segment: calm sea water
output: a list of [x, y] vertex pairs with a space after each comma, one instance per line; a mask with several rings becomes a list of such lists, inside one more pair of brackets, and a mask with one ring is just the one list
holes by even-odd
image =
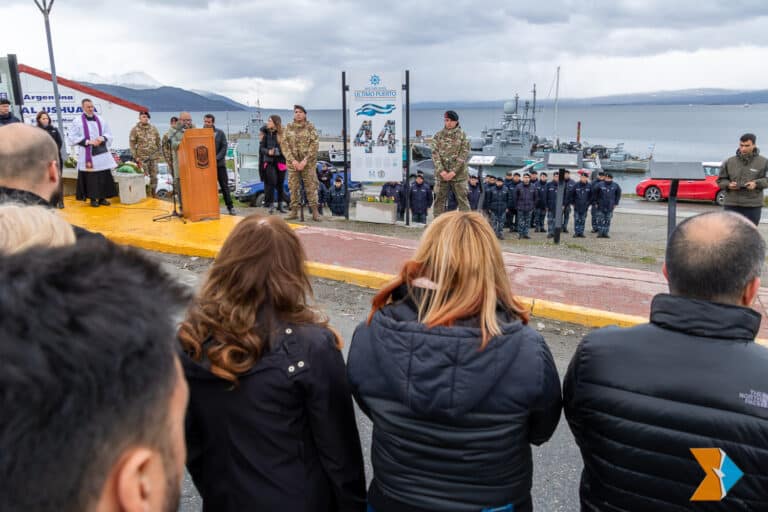
[[[768, 138], [768, 103], [747, 107], [739, 106], [605, 106], [563, 107], [558, 110], [558, 128], [555, 134], [553, 109], [548, 108], [536, 115], [538, 136], [551, 138], [558, 134], [561, 141], [576, 140], [577, 121], [582, 121], [582, 141], [610, 146], [623, 142], [626, 150], [639, 156], [647, 156], [652, 145], [654, 159], [662, 161], [720, 161], [733, 154], [738, 146], [738, 138], [742, 133], [751, 132], [757, 134], [759, 147], [763, 137]], [[460, 123], [469, 136], [478, 136], [483, 128], [497, 126], [502, 114], [501, 109], [459, 109]], [[429, 136], [442, 128], [444, 110], [440, 109], [412, 109], [410, 118], [411, 136], [418, 130]], [[324, 135], [340, 135], [342, 128], [341, 110], [310, 110], [307, 116]], [[218, 127], [233, 134], [242, 130], [251, 115], [247, 112], [215, 112]], [[627, 193], [643, 176], [625, 175], [615, 177]], [[168, 120], [173, 113], [153, 113], [153, 118], [162, 134], [168, 127]], [[284, 122], [292, 119], [292, 111], [263, 109], [262, 115], [279, 114]], [[200, 127], [204, 112], [191, 113], [195, 122]]]

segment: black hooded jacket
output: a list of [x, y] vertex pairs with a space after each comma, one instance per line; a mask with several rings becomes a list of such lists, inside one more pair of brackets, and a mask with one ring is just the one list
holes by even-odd
[[[753, 342], [761, 323], [761, 315], [749, 308], [661, 294], [653, 298], [650, 323], [627, 329], [607, 328], [591, 332], [578, 347], [564, 381], [565, 413], [585, 461], [580, 493], [582, 511], [635, 511], [676, 512], [684, 510], [727, 511], [767, 511], [768, 504], [768, 349]], [[690, 499], [704, 479], [705, 473], [692, 454], [691, 448], [720, 448], [744, 474], [722, 501], [692, 503]]]
[[454, 326], [428, 328], [418, 321], [417, 308], [402, 286], [396, 293], [398, 300], [375, 313], [370, 325], [361, 324], [356, 330], [350, 347], [348, 373], [354, 396], [361, 409], [373, 421], [372, 456], [374, 478], [369, 491], [369, 503], [378, 512], [413, 512], [420, 511], [467, 512], [513, 504], [516, 512], [531, 510], [532, 461], [530, 444], [541, 444], [549, 439], [557, 425], [561, 409], [560, 381], [550, 351], [541, 335], [499, 310], [503, 333], [491, 339], [484, 350], [480, 350], [480, 331], [477, 318], [461, 321]]
[[203, 510], [214, 512], [272, 511], [283, 512], [363, 512], [365, 508], [365, 482], [362, 455], [350, 392], [346, 380], [343, 358], [330, 331], [319, 326], [286, 324], [279, 327], [271, 348], [252, 369], [239, 376], [237, 386], [212, 374], [206, 359], [199, 363], [184, 355], [182, 361], [190, 392], [187, 420], [188, 469], [203, 499]]

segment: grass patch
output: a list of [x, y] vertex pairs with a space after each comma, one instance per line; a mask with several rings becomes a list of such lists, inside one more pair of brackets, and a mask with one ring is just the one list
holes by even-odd
[[635, 261], [646, 264], [653, 264], [657, 263], [657, 258], [653, 256], [643, 256], [635, 259], [637, 260]]
[[583, 246], [578, 244], [564, 242], [562, 245], [567, 248], [570, 249], [583, 252], [590, 252], [587, 248]]

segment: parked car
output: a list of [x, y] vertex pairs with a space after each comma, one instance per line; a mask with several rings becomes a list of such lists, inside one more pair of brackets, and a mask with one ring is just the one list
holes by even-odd
[[[235, 198], [242, 202], [249, 203], [250, 206], [255, 207], [259, 207], [263, 206], [264, 196], [264, 183], [257, 180], [255, 181], [245, 183], [241, 182], [239, 187], [235, 193]], [[284, 182], [283, 186], [286, 200], [290, 201], [290, 191], [287, 182]], [[275, 192], [275, 200], [277, 200], [277, 192]]]
[[167, 163], [158, 163], [157, 165], [158, 171], [156, 191], [157, 197], [162, 198], [170, 197], [173, 192], [173, 177], [169, 170]]
[[[725, 197], [725, 191], [720, 189], [717, 183], [721, 162], [703, 162], [705, 180], [679, 180], [678, 199], [711, 201], [719, 205], [723, 205]], [[671, 186], [671, 180], [651, 179], [642, 180], [636, 187], [636, 195], [652, 202], [656, 202], [668, 199]]]

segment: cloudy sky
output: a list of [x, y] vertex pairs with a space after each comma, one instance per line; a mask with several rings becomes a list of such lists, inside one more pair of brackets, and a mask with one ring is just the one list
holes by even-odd
[[[282, 108], [299, 101], [314, 108], [340, 108], [340, 71], [378, 72], [411, 69], [412, 101], [509, 99], [517, 91], [525, 98], [535, 82], [541, 98], [554, 97], [552, 86], [557, 65], [562, 66], [560, 97], [586, 97], [622, 93], [705, 87], [741, 89], [768, 88], [768, 0], [542, 0], [536, 1], [478, 0], [354, 0], [207, 1], [203, 0], [57, 0], [53, 7], [52, 28], [57, 70], [62, 77], [80, 78], [92, 73], [111, 75], [135, 71], [144, 72], [165, 85], [214, 91], [245, 103], [260, 99], [262, 106]], [[3, 0], [0, 54], [15, 53], [21, 63], [49, 70], [43, 19], [33, 0]]]

